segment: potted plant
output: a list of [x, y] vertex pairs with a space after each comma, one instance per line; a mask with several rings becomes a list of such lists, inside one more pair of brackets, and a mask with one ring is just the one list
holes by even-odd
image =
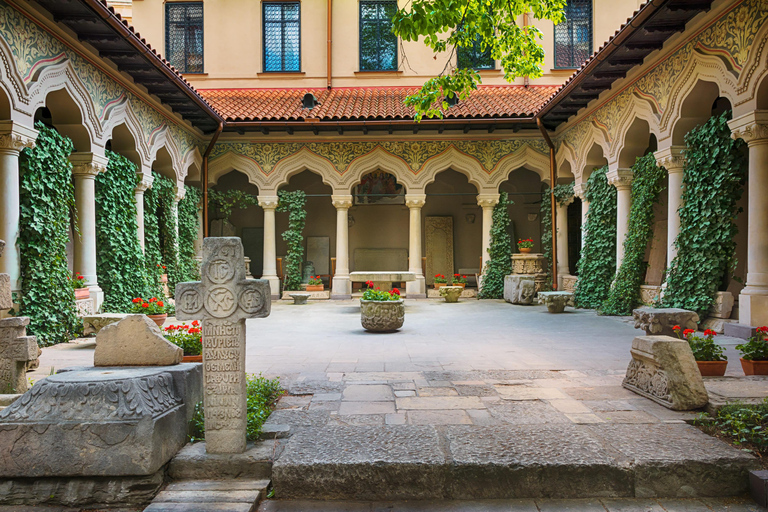
[[317, 291], [323, 291], [324, 287], [322, 279], [318, 276], [310, 276], [308, 283], [306, 287], [306, 291], [310, 292]]
[[376, 332], [392, 332], [402, 327], [405, 313], [404, 302], [400, 295], [399, 289], [395, 288], [390, 292], [385, 291], [369, 286], [365, 291], [361, 300], [361, 321], [362, 325], [366, 330]]
[[438, 289], [441, 287], [446, 285], [447, 281], [445, 275], [441, 274], [435, 274], [433, 281], [433, 283], [434, 289]]
[[165, 265], [157, 264], [158, 268], [161, 270], [161, 274], [160, 279], [161, 283], [167, 283], [168, 281], [168, 277], [166, 271], [166, 267]]
[[147, 300], [140, 297], [132, 299], [133, 304], [131, 310], [132, 313], [141, 314], [145, 314], [161, 328], [167, 318], [167, 307], [164, 302], [154, 297]]
[[452, 280], [452, 286], [458, 286], [464, 289], [467, 283], [467, 279], [466, 275], [456, 274], [454, 274]]
[[76, 272], [71, 279], [72, 288], [73, 286], [75, 300], [79, 300], [88, 299], [90, 295], [88, 294], [90, 293], [84, 277], [80, 272]]
[[170, 325], [164, 329], [164, 335], [167, 340], [183, 349], [183, 358], [182, 362], [202, 362], [202, 346], [201, 335], [202, 331], [199, 321], [195, 320], [190, 324]]
[[674, 325], [673, 330], [681, 339], [685, 339], [688, 343], [692, 351], [701, 375], [704, 376], [724, 376], [727, 366], [727, 357], [723, 354], [724, 348], [714, 342], [715, 331], [710, 329], [706, 329], [703, 336], [697, 336], [694, 329], [686, 329], [680, 334], [681, 329], [679, 325]]
[[532, 251], [533, 245], [533, 240], [531, 239], [519, 239], [517, 243], [518, 249], [520, 253], [529, 253]]
[[756, 329], [756, 335], [752, 337], [745, 343], [736, 346], [736, 349], [740, 351], [742, 356], [740, 360], [745, 375], [768, 375], [768, 344], [765, 338], [768, 331], [768, 326], [763, 326]]

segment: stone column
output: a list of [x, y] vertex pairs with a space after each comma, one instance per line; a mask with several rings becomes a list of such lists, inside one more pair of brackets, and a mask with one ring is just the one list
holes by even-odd
[[574, 201], [572, 197], [562, 204], [558, 203], [556, 215], [557, 243], [557, 262], [558, 290], [562, 290], [562, 276], [570, 275], [569, 258], [568, 233], [568, 206]]
[[666, 263], [667, 267], [671, 264], [677, 253], [675, 246], [675, 242], [680, 230], [680, 218], [678, 210], [682, 205], [683, 173], [685, 161], [683, 154], [684, 146], [672, 146], [658, 151], [654, 155], [658, 165], [664, 167], [668, 173], [668, 209], [667, 232], [667, 259]]
[[91, 153], [73, 153], [69, 158], [73, 165], [74, 188], [75, 202], [79, 235], [75, 234], [73, 242], [74, 254], [74, 271], [81, 273], [89, 287], [90, 295], [94, 302], [94, 311], [98, 311], [103, 301], [103, 292], [98, 285], [96, 270], [96, 230], [95, 207], [95, 178], [97, 174], [106, 170], [108, 160], [106, 157]]
[[574, 186], [574, 195], [580, 198], [581, 202], [581, 248], [583, 251], [586, 235], [587, 218], [589, 207], [589, 203], [586, 199], [586, 183], [580, 183], [575, 185]]
[[349, 244], [348, 231], [349, 225], [348, 212], [353, 203], [353, 199], [351, 195], [331, 195], [332, 203], [336, 210], [336, 262], [335, 273], [332, 279], [331, 299], [351, 299], [351, 283], [349, 273]]
[[142, 175], [136, 187], [135, 191], [136, 211], [137, 231], [137, 235], [142, 251], [144, 251], [145, 247], [144, 213], [144, 192], [152, 185], [153, 177], [150, 175]]
[[278, 203], [278, 197], [275, 195], [258, 195], [258, 204], [264, 210], [263, 245], [263, 265], [262, 278], [268, 281], [270, 285], [271, 298], [280, 298], [280, 282], [277, 275], [276, 262], [276, 240], [275, 213]]
[[756, 327], [768, 325], [768, 110], [757, 110], [728, 122], [735, 138], [741, 138], [747, 142], [749, 150], [748, 187], [748, 241], [746, 286], [741, 292], [739, 298], [739, 323]]
[[624, 242], [628, 229], [629, 218], [631, 206], [631, 185], [633, 176], [633, 172], [629, 169], [616, 169], [608, 172], [607, 176], [609, 183], [617, 188], [617, 233], [616, 264], [617, 272], [623, 259], [624, 251]]
[[426, 298], [426, 286], [425, 279], [422, 268], [422, 229], [421, 210], [425, 203], [426, 199], [426, 194], [422, 193], [416, 193], [412, 194], [406, 194], [405, 201], [410, 213], [409, 234], [409, 272], [416, 274], [416, 280], [411, 282], [406, 282], [406, 292], [408, 298]]
[[492, 215], [494, 206], [498, 204], [500, 195], [496, 193], [497, 194], [479, 194], [477, 197], [477, 203], [482, 209], [482, 268], [480, 269], [481, 273], [484, 272], [486, 264], [490, 258], [489, 251], [491, 239]]
[[174, 223], [174, 227], [176, 234], [176, 248], [177, 254], [179, 249], [179, 203], [183, 199], [185, 195], [185, 191], [183, 183], [176, 185], [175, 189], [174, 202], [174, 210], [175, 216]]
[[37, 131], [32, 129], [17, 125], [10, 121], [0, 122], [0, 239], [6, 242], [4, 255], [0, 260], [0, 272], [9, 274], [11, 291], [17, 291], [21, 290], [20, 275], [20, 262], [18, 249], [16, 245], [19, 236], [20, 202], [19, 153], [26, 147], [34, 147]]

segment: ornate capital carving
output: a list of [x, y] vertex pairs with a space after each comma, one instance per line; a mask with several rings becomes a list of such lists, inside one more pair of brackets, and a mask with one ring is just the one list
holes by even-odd
[[671, 146], [655, 152], [654, 155], [658, 165], [664, 167], [670, 174], [682, 172], [685, 164], [685, 158], [683, 154], [685, 147], [683, 146]]
[[727, 122], [731, 129], [733, 139], [741, 138], [750, 145], [761, 144], [768, 143], [768, 111], [764, 110], [757, 110]]
[[565, 208], [574, 202], [575, 195], [571, 196], [563, 201], [557, 201], [557, 205]]
[[587, 188], [587, 184], [585, 183], [579, 183], [574, 185], [574, 195], [575, 197], [579, 197], [582, 201], [586, 201], [586, 196], [585, 196]]
[[137, 193], [144, 193], [147, 189], [151, 187], [154, 178], [150, 175], [143, 175], [139, 174], [140, 180], [137, 184], [135, 189]]
[[274, 210], [277, 208], [279, 200], [278, 196], [264, 196], [260, 195], [258, 198], [258, 204], [262, 209], [267, 210]]
[[186, 191], [183, 185], [183, 184], [180, 186], [176, 186], [175, 189], [174, 202], [178, 203], [184, 198]]
[[338, 210], [347, 210], [352, 207], [353, 203], [353, 196], [349, 195], [332, 195], [331, 198], [333, 206]]
[[101, 156], [93, 153], [74, 153], [69, 156], [69, 159], [73, 166], [73, 175], [75, 176], [87, 178], [93, 178], [98, 174], [105, 171], [107, 166], [108, 160], [105, 156]]
[[426, 194], [405, 194], [405, 202], [406, 206], [410, 209], [415, 209], [413, 208], [420, 209], [425, 205], [426, 201]]
[[17, 124], [16, 125], [11, 121], [0, 122], [0, 150], [20, 151], [27, 147], [32, 148], [35, 146], [35, 142], [38, 132], [34, 129], [25, 127]]
[[633, 172], [629, 169], [615, 169], [617, 170], [612, 170], [607, 173], [607, 178], [609, 183], [618, 189], [626, 189], [630, 188], [633, 178]]
[[479, 207], [486, 208], [493, 208], [499, 202], [500, 194], [479, 194], [477, 197], [477, 203]]

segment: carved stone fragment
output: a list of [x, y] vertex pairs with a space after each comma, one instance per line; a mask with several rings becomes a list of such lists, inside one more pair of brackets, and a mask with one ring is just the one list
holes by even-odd
[[633, 314], [636, 329], [643, 329], [647, 335], [659, 335], [677, 337], [672, 328], [676, 325], [680, 326], [682, 330], [689, 329], [696, 329], [699, 319], [698, 315], [694, 312], [682, 309], [674, 308], [656, 308], [644, 307], [633, 310]]
[[463, 287], [459, 286], [443, 286], [438, 290], [441, 297], [444, 297], [446, 303], [457, 303], [464, 289]]
[[562, 313], [567, 305], [571, 303], [573, 296], [572, 292], [558, 291], [554, 291], [550, 292], [538, 292], [538, 300], [540, 304], [545, 304], [550, 313]]
[[513, 304], [532, 304], [534, 296], [536, 292], [536, 284], [534, 275], [512, 274], [505, 276], [504, 287], [504, 299]]
[[94, 354], [94, 365], [98, 367], [111, 366], [167, 366], [180, 363], [183, 356], [183, 349], [167, 341], [156, 324], [145, 315], [139, 314], [129, 315], [117, 322], [106, 326], [99, 331], [96, 337], [96, 348]]

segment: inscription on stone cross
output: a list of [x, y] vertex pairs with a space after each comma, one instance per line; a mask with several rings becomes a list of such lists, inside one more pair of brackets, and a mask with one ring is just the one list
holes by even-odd
[[206, 451], [210, 453], [241, 453], [245, 451], [246, 443], [245, 319], [269, 316], [271, 307], [271, 294], [268, 281], [262, 280], [246, 279], [241, 239], [234, 237], [204, 238], [201, 282], [179, 283], [176, 288], [176, 317], [181, 320], [202, 320], [203, 371]]

